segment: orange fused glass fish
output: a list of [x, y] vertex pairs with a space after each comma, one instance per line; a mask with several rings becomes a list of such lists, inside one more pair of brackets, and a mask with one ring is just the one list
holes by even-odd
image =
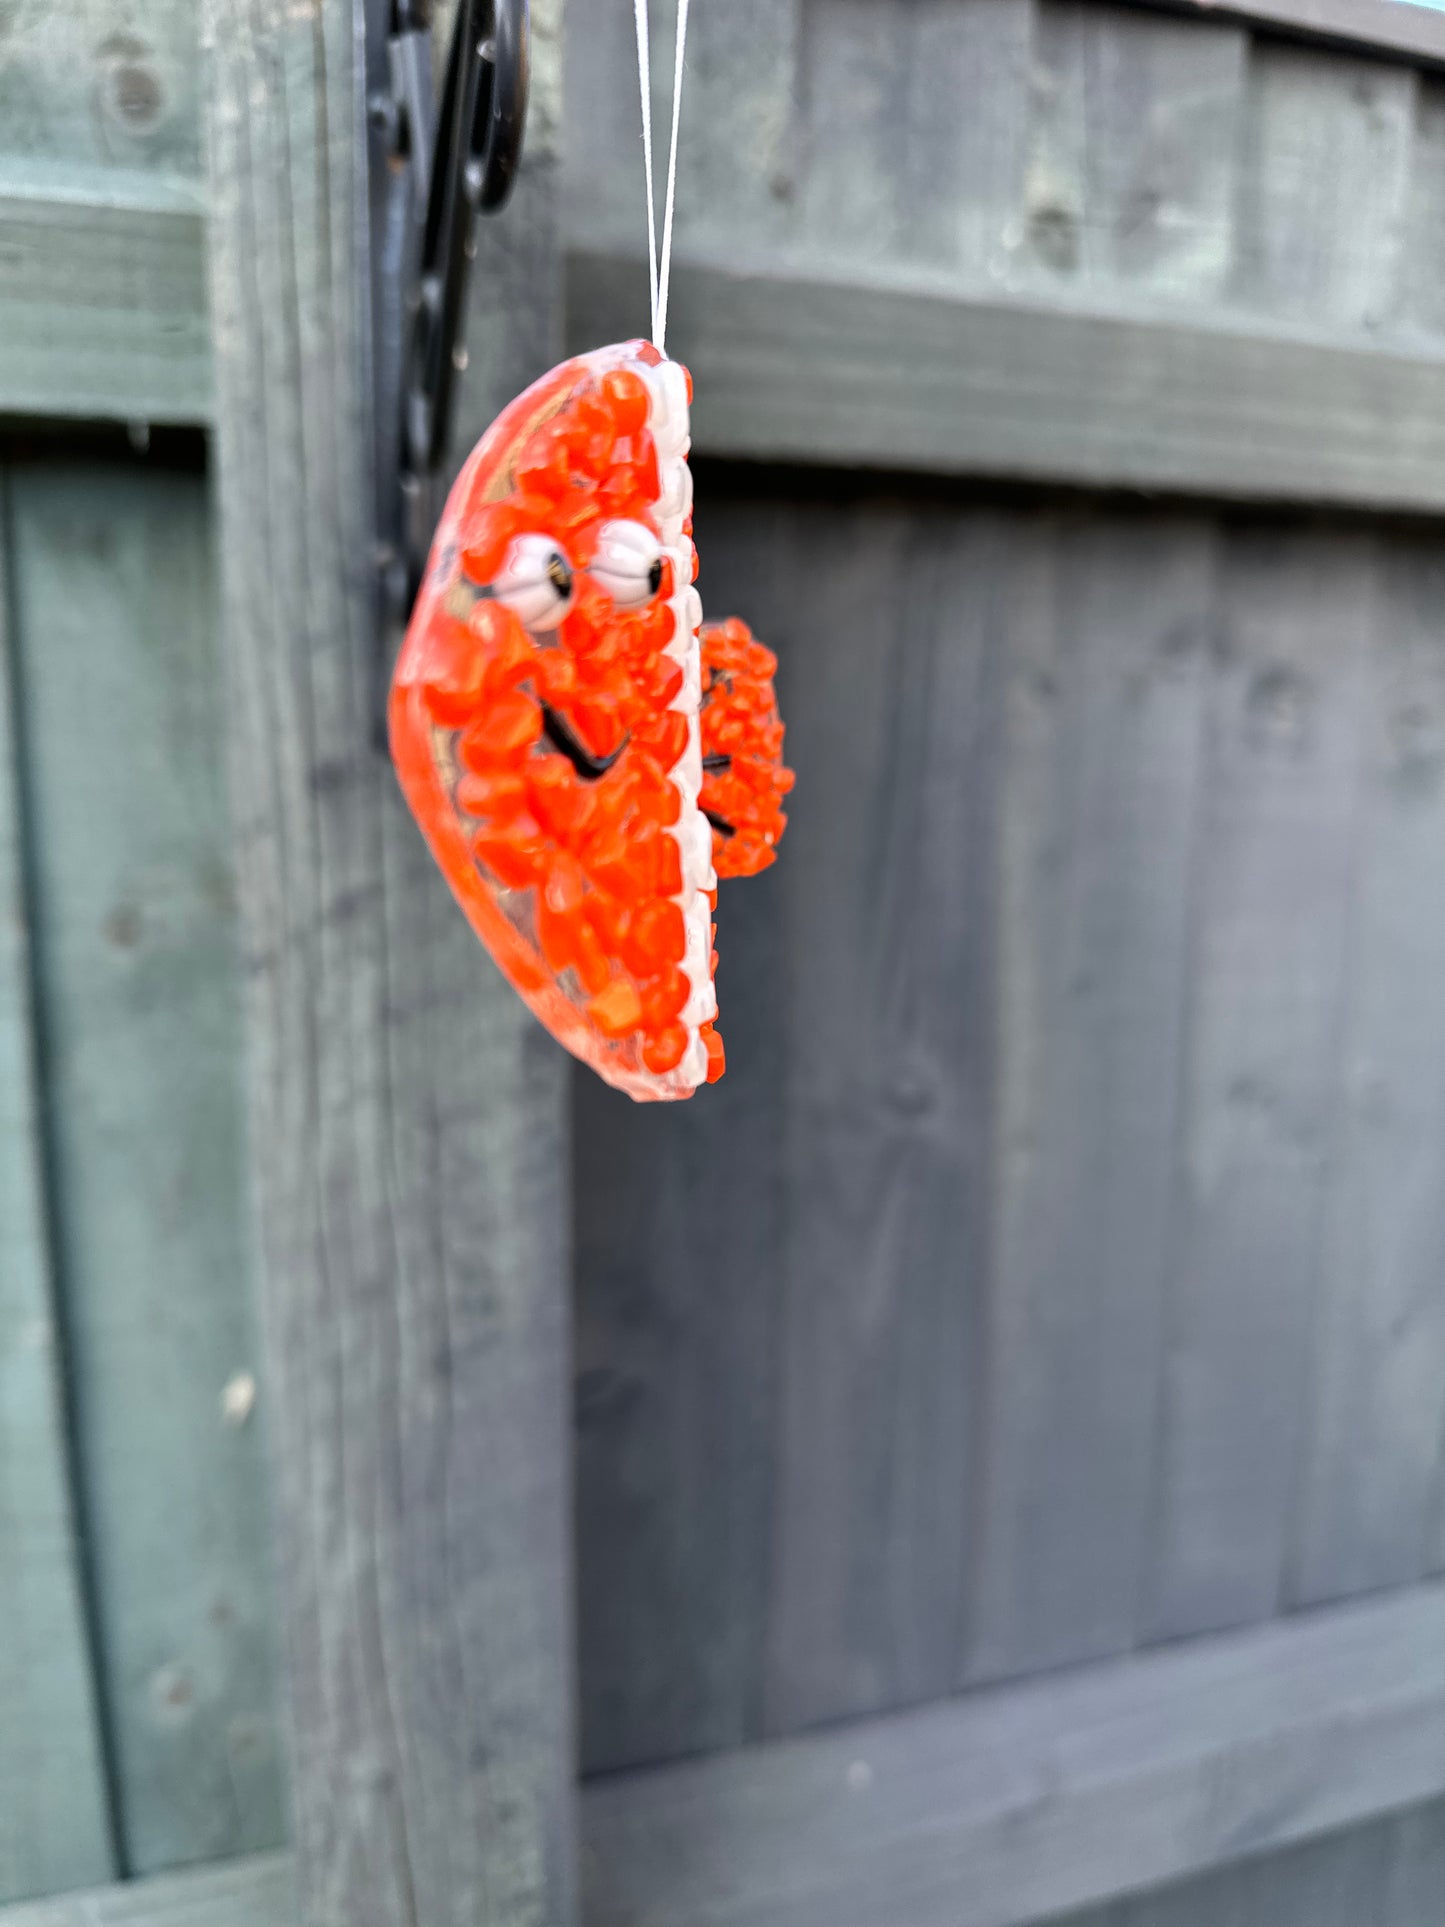
[[770, 863], [786, 820], [780, 806], [793, 778], [783, 767], [772, 655], [737, 620], [702, 628], [692, 539], [688, 374], [649, 345], [635, 341], [574, 358], [548, 374], [505, 409], [468, 459], [447, 502], [392, 684], [389, 734], [402, 788], [434, 856], [477, 933], [537, 1017], [577, 1056], [636, 1099], [680, 1099], [723, 1073], [724, 1055], [716, 1024], [714, 915], [718, 876], [752, 875]]

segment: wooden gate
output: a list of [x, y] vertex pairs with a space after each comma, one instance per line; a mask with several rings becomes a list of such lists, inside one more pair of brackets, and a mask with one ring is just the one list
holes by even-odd
[[[634, 1107], [565, 1067], [501, 986], [429, 870], [376, 749], [366, 97], [384, 71], [384, 0], [208, 0], [202, 37], [182, 0], [0, 13], [0, 555], [0, 1902], [0, 1927], [475, 1927], [1432, 1927], [1445, 1916], [1445, 105], [1445, 19], [1399, 0], [1282, 0], [1227, 10], [1047, 0], [697, 0], [690, 36], [671, 345], [693, 370], [701, 589], [776, 645], [797, 788], [783, 861], [722, 906], [726, 1080], [678, 1111]], [[537, 97], [518, 199], [481, 237], [461, 442], [560, 351], [638, 332], [646, 313], [631, 9], [537, 5]], [[264, 1429], [284, 1607], [273, 1613]]]

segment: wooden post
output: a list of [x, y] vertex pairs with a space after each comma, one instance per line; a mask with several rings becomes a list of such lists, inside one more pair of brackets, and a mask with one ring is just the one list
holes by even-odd
[[[208, 0], [209, 154], [218, 467], [236, 833], [246, 949], [253, 1161], [266, 1343], [265, 1408], [272, 1444], [288, 1645], [298, 1867], [306, 1927], [568, 1927], [574, 1911], [563, 1076], [559, 1056], [482, 955], [425, 855], [374, 740], [375, 593], [364, 76], [367, 24], [362, 0]], [[527, 176], [475, 269], [473, 420], [556, 357], [558, 317], [551, 154], [557, 37], [541, 8]]]

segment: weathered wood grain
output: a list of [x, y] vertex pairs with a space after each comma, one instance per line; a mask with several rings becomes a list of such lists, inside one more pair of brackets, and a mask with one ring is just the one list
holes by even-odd
[[1094, 520], [1047, 529], [1022, 552], [1019, 600], [1013, 612], [1001, 803], [998, 975], [1001, 1018], [996, 1091], [993, 1259], [987, 1289], [987, 1360], [979, 1376], [982, 1443], [965, 1677], [1002, 1676], [1131, 1647], [1148, 1529], [1160, 1334], [1169, 1259], [1171, 1172], [1178, 1106], [1198, 794], [1216, 622], [1213, 531], [1204, 523]]
[[1274, 1611], [1284, 1585], [1293, 1501], [1307, 1425], [1311, 1322], [1347, 976], [1350, 885], [1364, 763], [1361, 719], [1367, 695], [1377, 555], [1365, 536], [1288, 534], [1264, 525], [1229, 535], [1222, 552], [1220, 668], [1212, 693], [1197, 872], [1189, 1022], [1155, 1495], [1157, 1538], [1144, 1588], [1141, 1633], [1160, 1638], [1265, 1616]]
[[135, 0], [120, 15], [109, 0], [74, 0], [64, 7], [11, 5], [0, 19], [0, 174], [13, 162], [22, 162], [55, 175], [100, 172], [114, 181], [128, 176], [197, 180], [201, 172], [197, 14], [191, 0]]
[[1174, 11], [1193, 21], [1224, 20], [1259, 29], [1273, 37], [1342, 49], [1372, 49], [1384, 55], [1400, 55], [1429, 66], [1445, 65], [1445, 26], [1428, 2], [1401, 5], [1398, 0], [1136, 0], [1143, 9]]
[[200, 180], [197, 19], [193, 0], [142, 0], [119, 14], [106, 0], [78, 0], [74, 6], [12, 6], [0, 14], [0, 409], [33, 415], [198, 422], [210, 414], [210, 361], [205, 305], [204, 204]]
[[[460, 1921], [567, 1924], [573, 1912], [562, 1060], [488, 964], [430, 866], [375, 744], [376, 624], [373, 543], [362, 58], [374, 84], [384, 63], [384, 5], [209, 4], [208, 136], [221, 525], [235, 814], [247, 973], [253, 1155], [288, 1650], [301, 1911], [311, 1927], [449, 1927]], [[506, 339], [526, 343], [523, 365], [487, 367], [492, 406], [554, 358], [555, 283], [546, 146], [534, 149], [536, 234], [515, 279], [477, 276], [473, 317], [515, 308]], [[533, 82], [544, 97], [556, 83], [541, 58]]]
[[1253, 1858], [1201, 1877], [1114, 1905], [1102, 1914], [1071, 1918], [1067, 1927], [1275, 1927], [1278, 1922], [1307, 1922], [1313, 1927], [1356, 1927], [1379, 1920], [1386, 1896], [1392, 1846], [1392, 1822], [1377, 1821], [1273, 1854]]
[[853, 499], [791, 519], [795, 612], [787, 611], [791, 683], [790, 747], [799, 773], [786, 854], [787, 1196], [764, 1731], [774, 1732], [939, 1692], [951, 1682], [965, 1561], [977, 1279], [984, 1265], [990, 1152], [987, 1114], [994, 993], [990, 965], [995, 727], [1009, 556], [1007, 525], [986, 515], [968, 521], [915, 504]]
[[[785, 242], [794, 261], [846, 252], [861, 261], [908, 261], [942, 273], [993, 277], [1005, 272], [1017, 243], [1015, 213], [1020, 201], [1027, 134], [1034, 9], [1030, 0], [986, 0], [962, 8], [953, 0], [930, 0], [891, 11], [853, 1], [806, 13], [795, 84], [795, 168], [788, 194], [794, 217]], [[754, 249], [763, 242], [734, 219], [731, 235]]]
[[1445, 933], [1429, 884], [1445, 830], [1440, 784], [1445, 761], [1445, 568], [1436, 542], [1421, 540], [1394, 548], [1388, 573], [1381, 574], [1365, 722], [1366, 781], [1355, 848], [1348, 986], [1317, 1301], [1312, 1430], [1299, 1493], [1291, 1599], [1303, 1603], [1416, 1578], [1431, 1562], [1430, 1531], [1445, 1425], [1445, 1291], [1445, 1235], [1439, 1205], [1445, 1182]]
[[0, 1908], [2, 1927], [301, 1927], [291, 1855], [245, 1856], [222, 1865], [69, 1893], [11, 1908]]
[[1237, 136], [1245, 95], [1250, 43], [1240, 29], [1150, 18], [1116, 7], [1044, 0], [1037, 21], [1029, 157], [1021, 226], [1020, 267], [1031, 282], [1117, 284], [1174, 301], [1216, 305], [1224, 295], [1233, 254], [1240, 154]]
[[1231, 295], [1241, 306], [1281, 318], [1298, 316], [1318, 325], [1371, 330], [1387, 328], [1397, 317], [1417, 87], [1414, 73], [1360, 60], [1257, 42], [1251, 59], [1249, 105], [1241, 142], [1239, 230]]
[[[679, 232], [725, 240], [740, 226], [782, 240], [796, 227], [796, 197], [804, 144], [798, 70], [803, 0], [730, 0], [727, 8], [699, 7], [690, 11], [676, 210]], [[595, 236], [599, 245], [631, 252], [646, 236], [646, 205], [634, 24], [630, 8], [572, 8], [565, 27], [565, 230]], [[654, 140], [664, 156], [671, 115], [675, 0], [651, 0]], [[639, 318], [628, 332], [646, 328], [647, 280], [645, 268], [638, 288]]]
[[[1432, 1927], [1437, 1917], [1445, 1837], [1445, 1803], [1437, 1801], [1298, 1845], [1256, 1855], [1216, 1872], [1068, 1916], [1060, 1927], [1281, 1927], [1281, 1923], [1352, 1927], [1375, 1921], [1382, 1927]], [[121, 1885], [0, 1909], [0, 1927], [300, 1927], [290, 1856], [246, 1858], [221, 1867]], [[734, 1927], [749, 1927], [751, 1896], [742, 1891], [727, 1918]], [[584, 1809], [597, 1796], [583, 1791]]]
[[[1237, 317], [1229, 324], [1164, 320], [1153, 307], [943, 295], [888, 283], [881, 270], [865, 284], [811, 280], [763, 266], [753, 273], [736, 258], [722, 265], [678, 264], [674, 271], [669, 341], [696, 379], [694, 434], [700, 451], [731, 456], [978, 475], [1250, 500], [1437, 511], [1445, 497], [1445, 357], [1378, 346], [1368, 349]], [[568, 264], [568, 339], [578, 349], [636, 328], [637, 263], [575, 252]]]
[[584, 1881], [588, 1927], [897, 1927], [1013, 1927], [1436, 1799], [1445, 1787], [1445, 1595], [1436, 1587], [991, 1691], [823, 1734], [595, 1783], [584, 1795]]
[[[757, 1733], [765, 1652], [778, 1318], [783, 1266], [787, 1014], [785, 1009], [787, 872], [778, 867], [762, 877], [720, 887], [718, 983], [729, 1068], [723, 1082], [683, 1107], [634, 1106], [580, 1071], [573, 1088], [574, 1215], [576, 1224], [577, 1515], [583, 1768], [604, 1768], [739, 1742]], [[702, 482], [704, 607], [745, 615], [780, 653], [783, 703], [798, 689], [796, 551], [785, 514], [760, 527], [720, 476]]]
[[126, 1870], [137, 1872], [276, 1845], [282, 1832], [272, 1663], [273, 1604], [260, 1430], [246, 1406], [257, 1368], [244, 1211], [238, 969], [208, 507], [203, 478], [119, 463], [104, 468], [59, 461], [15, 468], [12, 479], [17, 648], [33, 862], [31, 880], [60, 1269], [105, 1712], [116, 1750], [118, 1819]]
[[[723, 908], [724, 1003], [744, 1018], [729, 1077], [750, 1080], [737, 1134], [697, 1119], [663, 1134], [582, 1087], [576, 1098], [586, 1763], [597, 1770], [808, 1725], [1275, 1609], [1429, 1570], [1441, 1483], [1429, 1164], [1437, 1055], [1427, 1047], [1436, 918], [1430, 890], [1436, 564], [1429, 539], [1136, 511], [1062, 511], [701, 465], [702, 583], [712, 606], [743, 609], [780, 648], [798, 790], [777, 872]], [[706, 1223], [694, 1262], [711, 1283], [693, 1297], [681, 1272], [688, 1236]], [[935, 1194], [933, 1119], [954, 1163]], [[732, 919], [746, 932], [741, 980], [727, 966]], [[912, 1041], [929, 1010], [945, 1049]]]
[[164, 422], [200, 422], [210, 417], [210, 354], [205, 307], [204, 221], [195, 189], [187, 188], [123, 202], [77, 199], [20, 190], [9, 184], [0, 161], [0, 409], [20, 414]]
[[103, 1879], [115, 1870], [105, 1778], [71, 1502], [69, 1453], [61, 1404], [61, 1359], [43, 1168], [31, 991], [33, 970], [24, 886], [24, 830], [13, 701], [16, 651], [11, 480], [0, 470], [0, 1896], [5, 1899]]

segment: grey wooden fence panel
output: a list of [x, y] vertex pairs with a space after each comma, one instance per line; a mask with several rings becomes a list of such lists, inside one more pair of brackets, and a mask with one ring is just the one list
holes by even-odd
[[24, 413], [198, 421], [209, 413], [210, 365], [205, 306], [196, 12], [192, 0], [133, 0], [121, 13], [106, 0], [79, 0], [65, 7], [19, 6], [0, 14], [0, 241], [6, 266], [0, 290], [0, 407]]
[[1445, 252], [1438, 244], [1445, 204], [1445, 82], [1437, 74], [1422, 74], [1417, 81], [1417, 101], [1399, 285], [1402, 324], [1425, 333], [1438, 333], [1445, 324]]
[[971, 1694], [824, 1732], [594, 1781], [583, 1796], [585, 1914], [591, 1927], [897, 1927], [1019, 1927], [1437, 1800], [1445, 1787], [1444, 1660], [1441, 1588], [1424, 1586], [1307, 1616]]
[[106, 1785], [84, 1615], [61, 1398], [61, 1357], [41, 1160], [20, 781], [16, 757], [10, 479], [0, 471], [0, 1900], [100, 1880], [114, 1870]]
[[781, 899], [775, 876], [720, 888], [720, 911], [726, 928], [718, 981], [731, 986], [725, 1044], [735, 1064], [706, 1105], [688, 1104], [677, 1117], [619, 1098], [586, 1073], [574, 1091], [574, 1166], [587, 1174], [588, 1200], [577, 1227], [576, 1269], [588, 1286], [577, 1299], [575, 1327], [579, 1664], [586, 1685], [581, 1741], [583, 1769], [667, 1757], [682, 1747], [721, 1747], [745, 1740], [756, 1724], [765, 1636], [782, 1186], [783, 1094], [771, 1069], [783, 1049]]
[[1057, 1927], [1281, 1927], [1281, 1923], [1308, 1922], [1310, 1927], [1436, 1927], [1445, 1891], [1445, 1803], [1433, 1801], [1402, 1814], [1276, 1854], [1250, 1860], [1194, 1881], [1061, 1920]]
[[1437, 1802], [1410, 1809], [1390, 1822], [1392, 1841], [1383, 1927], [1427, 1927], [1438, 1918], [1445, 1887], [1445, 1803]]
[[[852, 504], [792, 516], [785, 539], [797, 558], [776, 621], [794, 692], [790, 750], [802, 770], [785, 901], [787, 1181], [765, 1726], [770, 1732], [945, 1690], [951, 1676], [968, 1546], [963, 1498], [971, 1473], [975, 1316], [967, 1284], [983, 1258], [991, 1152], [984, 1095], [990, 1082], [993, 762], [991, 730], [1011, 557], [1005, 526], [985, 516], [962, 527], [943, 510]], [[718, 606], [749, 606], [744, 580]]]
[[[677, 232], [679, 259], [732, 260], [806, 276], [822, 267], [874, 286], [882, 274], [911, 277], [932, 292], [1048, 288], [1084, 301], [1127, 296], [1202, 315], [1287, 321], [1362, 342], [1442, 330], [1440, 302], [1421, 299], [1422, 221], [1439, 198], [1437, 83], [1399, 66], [1289, 44], [1220, 20], [1171, 21], [1153, 10], [1075, 0], [946, 0], [888, 9], [751, 0], [750, 24], [763, 57], [741, 62], [730, 13], [693, 21], [688, 123], [709, 130], [685, 153]], [[569, 123], [577, 162], [567, 188], [568, 242], [578, 250], [640, 252], [634, 57], [626, 22], [596, 7], [569, 23]], [[739, 123], [762, 130], [757, 145], [728, 146], [722, 130]]]
[[207, 495], [201, 477], [58, 461], [13, 471], [17, 638], [48, 1119], [79, 1458], [106, 1717], [114, 1740], [124, 1865], [137, 1872], [275, 1844], [282, 1829], [271, 1664], [273, 1599], [259, 1427], [251, 1411], [257, 1366], [243, 1210], [237, 956]]
[[102, 169], [112, 176], [131, 174], [198, 179], [201, 169], [198, 36], [192, 0], [133, 0], [120, 16], [109, 0], [74, 0], [64, 7], [12, 6], [0, 22], [0, 160], [20, 159], [73, 184], [85, 169]]
[[[763, 1691], [782, 1251], [786, 1104], [781, 1066], [787, 1038], [785, 875], [776, 868], [759, 878], [721, 885], [719, 984], [728, 1009], [724, 1034], [732, 1068], [707, 1099], [676, 1107], [636, 1106], [580, 1072], [573, 1087], [574, 1169], [578, 1186], [576, 1276], [578, 1635], [583, 1696], [582, 1761], [584, 1768], [666, 1757], [681, 1749], [736, 1744], [756, 1731]], [[701, 586], [710, 606], [713, 581], [746, 581], [751, 595], [784, 607], [797, 559], [786, 515], [762, 529], [713, 503], [702, 511], [708, 536]], [[780, 666], [782, 700], [787, 703], [792, 667]]]
[[[1061, 1920], [1057, 1927], [1274, 1927], [1283, 1922], [1308, 1922], [1310, 1927], [1427, 1927], [1437, 1914], [1392, 1911], [1397, 1822], [1380, 1821], [1276, 1854], [1247, 1861], [1196, 1880]], [[1445, 1833], [1445, 1815], [1435, 1806], [1419, 1809], [1433, 1833]]]
[[1163, 1296], [1167, 1271], [1198, 798], [1216, 605], [1214, 533], [1206, 523], [1093, 520], [1041, 534], [1025, 553], [1028, 575], [1046, 586], [1036, 607], [1017, 613], [1010, 665], [1000, 830], [1000, 1069], [996, 1098], [995, 1238], [987, 1296], [988, 1353], [974, 1394], [982, 1409], [977, 1572], [963, 1667], [970, 1678], [1013, 1673], [1132, 1645], [1149, 1523]]
[[1445, 1343], [1445, 1233], [1439, 1202], [1445, 1191], [1445, 1015], [1438, 991], [1445, 978], [1445, 920], [1431, 913], [1436, 897], [1426, 885], [1445, 837], [1441, 784], [1445, 721], [1445, 563], [1437, 543], [1422, 541], [1399, 548], [1388, 595], [1375, 620], [1377, 659], [1366, 712], [1368, 779], [1357, 838], [1348, 997], [1319, 1291], [1313, 1434], [1304, 1475], [1291, 1597], [1306, 1602], [1417, 1577], [1428, 1556], [1445, 1407], [1440, 1361]]
[[1241, 306], [1276, 316], [1296, 316], [1349, 329], [1388, 329], [1397, 322], [1417, 85], [1414, 73], [1325, 53], [1258, 42], [1251, 67], [1248, 117], [1242, 131], [1240, 211], [1232, 296]]
[[[384, 76], [386, 6], [211, 0], [208, 99], [217, 439], [237, 841], [247, 967], [251, 1108], [271, 1428], [286, 1610], [301, 1906], [310, 1927], [449, 1927], [458, 1920], [568, 1924], [573, 1915], [562, 1063], [490, 966], [432, 869], [375, 742], [377, 666], [369, 349], [364, 86]], [[534, 144], [530, 245], [502, 255], [474, 299], [509, 311], [517, 364], [488, 366], [491, 406], [556, 357], [557, 291], [549, 144]], [[546, 102], [557, 15], [541, 7], [536, 90]]]
[[[723, 917], [723, 990], [745, 1014], [731, 1072], [747, 1089], [742, 1139], [699, 1123], [685, 1153], [627, 1124], [603, 1138], [599, 1102], [581, 1092], [577, 1149], [579, 1308], [586, 1370], [581, 1434], [584, 1620], [607, 1629], [583, 1648], [585, 1759], [596, 1768], [775, 1731], [1026, 1669], [1276, 1611], [1278, 1604], [1416, 1578], [1437, 1563], [1439, 1349], [1428, 1152], [1393, 1158], [1394, 1131], [1427, 1130], [1436, 1102], [1435, 1055], [1411, 1017], [1434, 991], [1432, 720], [1439, 707], [1431, 542], [1154, 515], [1005, 513], [702, 468], [699, 523], [708, 606], [741, 610], [780, 646], [799, 790], [773, 894]], [[761, 1205], [705, 1242], [709, 1309], [689, 1309], [684, 1238], [716, 1211], [712, 1193]], [[952, 826], [932, 868], [902, 854], [926, 814]], [[696, 1389], [719, 1358], [741, 1360], [748, 1387]], [[637, 1247], [631, 1229], [660, 1194], [667, 1238]], [[764, 1528], [773, 1547], [762, 1597], [749, 1565]], [[731, 918], [754, 934], [729, 966]], [[953, 1148], [934, 1192], [935, 1131]], [[912, 1042], [931, 1023], [931, 1071]]]
[[1346, 976], [1352, 854], [1362, 776], [1362, 717], [1373, 628], [1374, 551], [1357, 535], [1294, 536], [1267, 527], [1230, 536], [1221, 611], [1220, 671], [1212, 688], [1208, 764], [1202, 801], [1186, 1077], [1156, 1490], [1157, 1540], [1147, 1581], [1146, 1627], [1164, 1637], [1267, 1615], [1278, 1604], [1308, 1405], [1309, 1342]]
[[1248, 39], [1242, 31], [1130, 15], [1117, 8], [1043, 0], [1035, 21], [1029, 162], [1014, 262], [1017, 277], [1049, 288], [1123, 285], [1174, 301], [1219, 302], [1231, 264], [1240, 164], [1238, 132], [1247, 77]]
[[99, 1889], [59, 1893], [50, 1898], [0, 1910], [2, 1927], [304, 1927], [298, 1908], [293, 1862], [289, 1853], [243, 1857], [209, 1866], [113, 1884]]

